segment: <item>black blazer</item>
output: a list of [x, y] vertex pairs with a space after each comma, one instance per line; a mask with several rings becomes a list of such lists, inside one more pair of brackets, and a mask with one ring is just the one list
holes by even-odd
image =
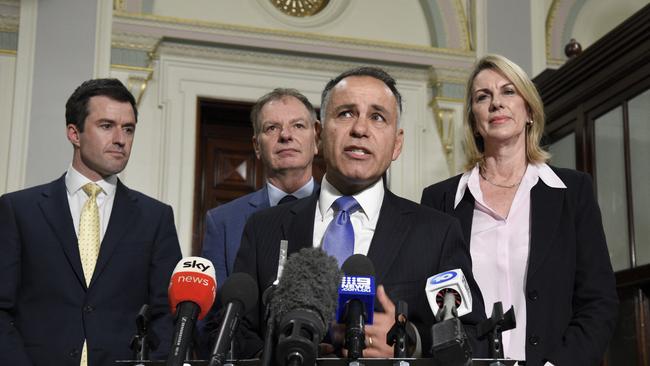
[[169, 350], [172, 331], [172, 321], [168, 305], [167, 292], [170, 276], [181, 255], [171, 207], [129, 189], [118, 181], [110, 220], [100, 248], [100, 252], [90, 287], [86, 286], [79, 254], [78, 244], [68, 203], [64, 177], [51, 183], [0, 196], [0, 309], [0, 365], [44, 365], [79, 366], [82, 343], [87, 338], [89, 364], [95, 366], [113, 365], [116, 359], [131, 359], [130, 341], [136, 330], [135, 319], [140, 307], [147, 302], [151, 307], [153, 319], [152, 328], [162, 341], [155, 357], [164, 357]]
[[[609, 257], [599, 208], [595, 200], [591, 180], [587, 174], [573, 170], [558, 168], [552, 168], [568, 189], [558, 189], [549, 187], [540, 180], [531, 190], [531, 229], [530, 250], [525, 292], [527, 309], [526, 350], [527, 365], [542, 365], [547, 360], [556, 365], [597, 365], [601, 360], [615, 327], [618, 311], [618, 300], [615, 281]], [[423, 193], [421, 203], [453, 215], [460, 220], [466, 242], [470, 244], [474, 199], [468, 189], [455, 210], [453, 206], [460, 175], [426, 188]]]
[[[384, 285], [388, 295], [393, 301], [404, 300], [409, 304], [410, 319], [418, 328], [421, 337], [424, 354], [429, 354], [431, 345], [431, 327], [434, 322], [434, 316], [428, 304], [424, 290], [427, 278], [445, 270], [461, 268], [468, 278], [472, 291], [474, 309], [483, 309], [483, 301], [475, 281], [471, 275], [471, 260], [457, 222], [450, 216], [399, 197], [386, 190], [378, 221], [368, 254], [374, 265], [376, 273], [376, 283]], [[245, 228], [240, 249], [235, 264], [235, 272], [247, 272], [257, 281], [260, 294], [276, 279], [280, 240], [288, 239], [288, 252], [293, 253], [304, 247], [312, 247], [314, 220], [318, 193], [310, 197], [258, 212], [249, 219]], [[240, 357], [250, 358], [262, 349], [262, 331], [259, 319], [263, 319], [262, 308], [259, 306], [242, 321], [243, 335], [238, 340]], [[476, 333], [473, 325], [486, 318], [482, 311], [477, 311], [463, 317], [463, 322], [468, 325], [470, 336]], [[485, 352], [486, 346], [482, 347], [478, 352]], [[471, 344], [477, 349], [479, 344]]]

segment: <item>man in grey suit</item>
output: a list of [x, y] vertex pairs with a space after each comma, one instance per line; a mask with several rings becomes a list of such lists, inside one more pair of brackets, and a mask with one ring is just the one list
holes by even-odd
[[314, 156], [318, 153], [317, 142], [320, 125], [314, 108], [306, 97], [294, 89], [277, 88], [258, 99], [251, 111], [251, 120], [254, 130], [253, 143], [256, 155], [265, 167], [268, 178], [263, 188], [208, 211], [206, 219], [206, 233], [202, 249], [202, 256], [212, 261], [215, 267], [218, 285], [222, 285], [226, 279], [232, 272], [235, 258], [239, 247], [244, 226], [249, 216], [259, 210], [311, 195], [315, 185], [312, 175], [312, 163]]

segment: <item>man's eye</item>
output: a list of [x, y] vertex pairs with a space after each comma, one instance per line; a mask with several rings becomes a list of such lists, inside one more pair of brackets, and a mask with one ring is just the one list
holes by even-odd
[[343, 117], [348, 118], [352, 117], [352, 112], [348, 111], [343, 111], [339, 113], [339, 117]]
[[110, 124], [104, 123], [106, 124], [100, 124], [100, 128], [103, 129], [109, 129], [111, 128], [111, 124]]
[[373, 115], [372, 113], [371, 119], [377, 121], [386, 121], [386, 120], [383, 115], [382, 115], [378, 113], [374, 113]]

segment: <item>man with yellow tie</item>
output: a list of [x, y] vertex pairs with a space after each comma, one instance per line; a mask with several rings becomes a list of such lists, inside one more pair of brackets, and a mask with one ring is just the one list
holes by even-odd
[[51, 183], [0, 196], [0, 365], [19, 365], [96, 366], [113, 365], [116, 359], [131, 359], [130, 341], [135, 331], [135, 317], [144, 303], [150, 306], [152, 317], [151, 328], [161, 340], [158, 351], [152, 353], [153, 358], [166, 358], [173, 329], [167, 303], [167, 288], [170, 276], [181, 255], [171, 207], [126, 187], [116, 176], [125, 168], [129, 158], [137, 122], [137, 110], [134, 98], [121, 82], [115, 79], [94, 79], [85, 82], [75, 90], [66, 103], [66, 135], [73, 147], [73, 161], [65, 174]]

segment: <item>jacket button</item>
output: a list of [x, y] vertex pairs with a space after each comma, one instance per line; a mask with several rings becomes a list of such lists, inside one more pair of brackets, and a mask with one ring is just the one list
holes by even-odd
[[73, 349], [69, 352], [69, 356], [71, 357], [75, 357], [79, 355], [79, 351], [77, 349]]
[[537, 346], [539, 343], [539, 337], [535, 335], [534, 335], [529, 338], [529, 343], [533, 346]]
[[532, 290], [528, 291], [528, 297], [531, 301], [535, 301], [538, 300], [538, 292], [535, 290]]
[[87, 306], [84, 306], [83, 310], [85, 311], [83, 312], [89, 313], [93, 311], [94, 311], [94, 307], [90, 305], [85, 305]]

